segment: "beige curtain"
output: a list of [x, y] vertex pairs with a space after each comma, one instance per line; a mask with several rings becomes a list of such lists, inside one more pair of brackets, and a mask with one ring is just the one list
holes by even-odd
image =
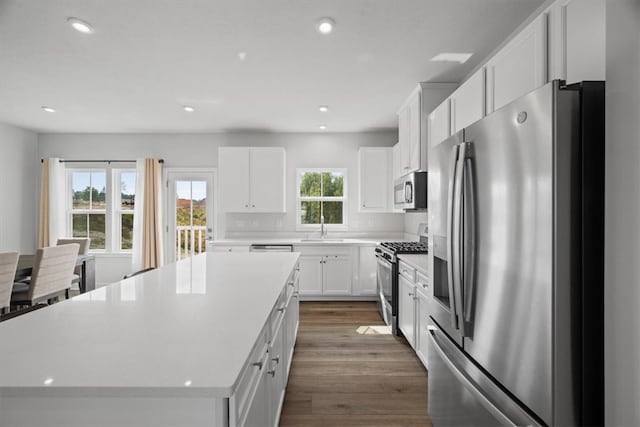
[[50, 159], [44, 159], [42, 163], [40, 197], [39, 217], [38, 238], [38, 248], [41, 248], [49, 246], [49, 237], [50, 233], [49, 224], [50, 211], [49, 198], [49, 167]]
[[134, 269], [157, 268], [163, 264], [162, 201], [161, 202], [162, 165], [158, 159], [146, 159], [138, 162], [137, 172], [136, 208], [135, 215], [139, 215], [138, 219], [134, 218], [134, 236], [133, 259]]

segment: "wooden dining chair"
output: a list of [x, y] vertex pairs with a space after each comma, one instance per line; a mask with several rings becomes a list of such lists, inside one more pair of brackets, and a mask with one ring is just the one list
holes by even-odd
[[9, 311], [11, 295], [19, 256], [18, 252], [0, 252], [0, 315], [4, 314]]
[[[90, 244], [91, 238], [74, 238], [66, 237], [64, 238], [58, 238], [56, 245], [58, 246], [67, 244], [76, 243], [80, 245], [78, 255], [88, 255]], [[76, 266], [72, 278], [72, 288], [77, 285], [77, 290], [80, 291], [80, 278], [82, 274], [82, 266]]]
[[77, 260], [79, 244], [73, 243], [65, 245], [41, 248], [37, 251], [30, 281], [26, 283], [22, 282], [14, 284], [11, 299], [11, 306], [29, 306], [44, 301], [50, 304], [61, 295], [68, 297], [74, 268]]

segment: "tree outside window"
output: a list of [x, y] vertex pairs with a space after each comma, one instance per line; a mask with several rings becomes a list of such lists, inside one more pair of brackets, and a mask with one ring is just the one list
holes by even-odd
[[319, 225], [323, 214], [325, 224], [340, 225], [345, 225], [346, 198], [345, 194], [346, 176], [346, 171], [342, 169], [299, 169], [297, 173], [298, 177], [298, 225]]

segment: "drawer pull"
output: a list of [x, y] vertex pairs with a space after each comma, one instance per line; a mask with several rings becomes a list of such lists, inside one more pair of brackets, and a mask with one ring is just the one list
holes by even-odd
[[287, 308], [283, 306], [283, 307], [278, 308], [277, 311], [280, 312], [284, 312], [286, 309]]
[[277, 357], [272, 358], [272, 361], [276, 362], [276, 364], [279, 364], [280, 360], [280, 355], [275, 356]]
[[273, 379], [275, 377], [275, 373], [276, 373], [275, 369], [273, 370], [266, 371], [268, 372], [266, 373], [272, 376]]
[[416, 294], [412, 293], [408, 293], [408, 296], [413, 296]]
[[262, 369], [263, 363], [264, 362], [256, 362], [252, 363], [252, 366], [257, 367], [259, 368], [257, 369]]

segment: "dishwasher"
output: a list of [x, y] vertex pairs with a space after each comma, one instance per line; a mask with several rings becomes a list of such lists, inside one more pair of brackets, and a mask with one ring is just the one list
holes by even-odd
[[293, 245], [289, 244], [253, 244], [249, 246], [251, 252], [293, 252]]

